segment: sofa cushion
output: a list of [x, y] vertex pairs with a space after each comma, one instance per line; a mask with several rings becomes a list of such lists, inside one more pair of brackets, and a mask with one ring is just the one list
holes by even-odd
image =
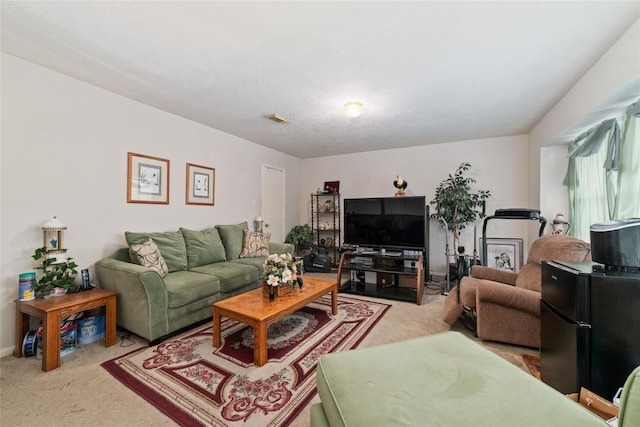
[[242, 250], [243, 238], [243, 230], [248, 229], [248, 225], [246, 221], [235, 225], [216, 225], [225, 248], [227, 260], [233, 260], [238, 258]]
[[164, 280], [167, 291], [168, 303], [168, 308], [177, 308], [201, 300], [205, 299], [220, 292], [220, 281], [218, 277], [189, 271], [179, 271], [167, 275]]
[[242, 250], [240, 254], [240, 258], [244, 258], [267, 257], [269, 254], [269, 242], [271, 233], [256, 232], [252, 232], [247, 229], [243, 230], [243, 243]]
[[261, 276], [260, 270], [253, 266], [236, 262], [231, 262], [227, 261], [218, 263], [205, 265], [193, 268], [191, 271], [218, 277], [220, 280], [220, 289], [222, 293], [227, 293], [248, 285], [257, 285]]
[[[133, 244], [139, 244], [144, 242], [150, 238], [155, 242], [166, 262], [169, 272], [182, 271], [187, 269], [187, 257], [185, 243], [182, 233], [180, 231], [172, 232], [131, 232], [127, 231], [124, 235], [129, 246]], [[136, 256], [130, 249], [130, 262], [139, 264]]]
[[541, 292], [541, 284], [542, 278], [541, 269], [541, 265], [537, 263], [526, 263], [519, 272], [516, 281], [515, 286], [519, 288]]
[[231, 262], [246, 265], [252, 266], [259, 270], [260, 273], [262, 278], [263, 270], [263, 265], [266, 258], [267, 257], [255, 257], [251, 258], [240, 258], [236, 260], [230, 261]]
[[165, 277], [168, 273], [168, 269], [164, 259], [157, 246], [150, 237], [146, 242], [139, 244], [131, 244], [131, 250], [135, 254], [140, 265], [157, 271], [161, 277]]
[[202, 265], [226, 261], [226, 252], [218, 231], [216, 228], [212, 227], [201, 231], [197, 231], [181, 228], [180, 229], [184, 237], [187, 255], [187, 268], [190, 269]]

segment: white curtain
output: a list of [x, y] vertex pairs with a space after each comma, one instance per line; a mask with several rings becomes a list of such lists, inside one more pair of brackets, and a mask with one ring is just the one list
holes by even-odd
[[589, 225], [609, 220], [640, 217], [640, 138], [638, 122], [640, 115], [640, 100], [628, 108], [622, 133], [616, 119], [606, 120], [578, 137], [569, 147], [569, 164], [565, 183], [568, 187], [570, 211], [571, 235], [586, 241], [590, 241]]
[[[571, 234], [575, 237], [589, 242], [589, 228], [591, 224], [610, 218], [607, 193], [607, 173], [603, 166], [606, 159], [607, 150], [604, 144], [600, 144], [600, 150], [585, 157], [570, 157], [567, 177], [570, 211]], [[608, 135], [602, 135], [603, 140]]]
[[627, 116], [620, 153], [620, 158], [618, 175], [617, 190], [618, 196], [613, 218], [617, 219], [628, 218], [640, 218], [640, 127], [639, 123], [640, 117], [640, 101], [627, 109]]

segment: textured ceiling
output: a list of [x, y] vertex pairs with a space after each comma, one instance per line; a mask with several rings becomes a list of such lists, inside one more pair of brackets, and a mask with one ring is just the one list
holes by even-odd
[[[46, 2], [2, 1], [2, 50], [152, 106], [300, 158], [403, 147], [527, 133], [572, 86], [640, 16], [640, 1], [510, 2], [302, 2], [212, 2]], [[350, 119], [343, 116], [342, 107], [347, 100], [358, 100], [364, 104], [363, 116]], [[275, 112], [289, 119], [291, 124], [277, 124], [264, 117]]]

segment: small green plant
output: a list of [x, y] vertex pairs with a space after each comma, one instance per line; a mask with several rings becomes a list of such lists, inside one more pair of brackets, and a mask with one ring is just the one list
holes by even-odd
[[311, 227], [307, 224], [302, 225], [297, 225], [293, 227], [285, 239], [285, 243], [293, 244], [295, 247], [295, 251], [297, 255], [301, 254], [304, 250], [310, 247], [314, 242], [314, 238], [313, 233]]
[[61, 288], [65, 289], [70, 293], [76, 292], [79, 288], [74, 282], [77, 272], [77, 265], [71, 257], [59, 262], [56, 257], [48, 257], [44, 246], [36, 249], [32, 258], [37, 261], [40, 261], [40, 265], [34, 268], [43, 271], [43, 275], [34, 287], [34, 291], [38, 297], [43, 297], [48, 294], [55, 288]]

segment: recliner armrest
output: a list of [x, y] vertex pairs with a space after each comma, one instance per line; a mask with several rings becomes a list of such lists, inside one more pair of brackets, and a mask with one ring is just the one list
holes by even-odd
[[533, 291], [512, 286], [506, 286], [502, 283], [486, 280], [479, 280], [477, 286], [476, 295], [478, 307], [484, 302], [491, 303], [530, 313], [536, 316], [540, 316], [540, 293]]
[[507, 284], [515, 285], [518, 274], [510, 271], [502, 270], [497, 269], [479, 265], [474, 265], [471, 269], [471, 276], [475, 278], [484, 279]]

